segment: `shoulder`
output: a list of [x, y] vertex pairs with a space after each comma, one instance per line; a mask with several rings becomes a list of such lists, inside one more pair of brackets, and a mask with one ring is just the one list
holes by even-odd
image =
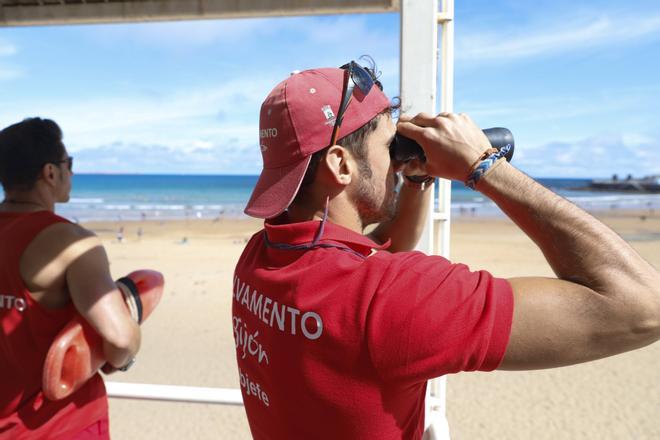
[[34, 241], [39, 241], [46, 245], [62, 246], [63, 245], [70, 245], [81, 240], [89, 240], [97, 242], [100, 242], [97, 236], [91, 231], [77, 224], [66, 222], [58, 222], [60, 223], [55, 223], [45, 228], [36, 236]]
[[505, 280], [501, 280], [484, 270], [471, 270], [467, 265], [460, 263], [454, 263], [441, 256], [429, 255], [416, 251], [395, 253], [378, 252], [368, 258], [372, 273], [377, 273], [378, 284], [374, 290], [373, 299], [375, 303], [384, 303], [404, 301], [409, 305], [440, 301], [460, 302], [473, 295], [483, 295], [498, 294], [503, 290], [511, 289], [507, 286], [503, 286]]
[[365, 258], [360, 258], [347, 252], [333, 253], [332, 271], [335, 275], [341, 272], [342, 276], [335, 276], [336, 282], [343, 286], [351, 286], [346, 290], [358, 291], [361, 298], [374, 302], [400, 295], [406, 295], [419, 288], [428, 289], [430, 284], [438, 284], [438, 280], [445, 278], [442, 274], [452, 264], [442, 257], [425, 255], [424, 253], [416, 251], [391, 253], [386, 251], [377, 251]]
[[[243, 250], [239, 259], [239, 263], [243, 262], [243, 261], [248, 255], [259, 254], [263, 248], [263, 244], [264, 230], [262, 229], [253, 234], [248, 240], [244, 239], [244, 246]], [[240, 239], [236, 240], [240, 243]]]
[[391, 253], [386, 251], [378, 251], [367, 258], [367, 263], [372, 266], [381, 268], [387, 271], [391, 277], [412, 276], [435, 274], [444, 272], [451, 268], [454, 264], [442, 256], [432, 255], [427, 255], [419, 251], [412, 251]]
[[83, 254], [93, 248], [102, 247], [100, 239], [92, 232], [79, 225], [68, 222], [59, 222], [48, 226], [38, 233], [27, 248], [24, 255], [29, 256], [30, 253], [34, 252], [54, 260], [59, 260], [63, 262], [70, 261]]
[[20, 258], [19, 268], [21, 276], [28, 287], [31, 291], [62, 290], [66, 283], [66, 277], [71, 267], [78, 263], [92, 262], [106, 262], [107, 258], [99, 238], [90, 231], [78, 225], [67, 222], [55, 222], [38, 232], [23, 252]]

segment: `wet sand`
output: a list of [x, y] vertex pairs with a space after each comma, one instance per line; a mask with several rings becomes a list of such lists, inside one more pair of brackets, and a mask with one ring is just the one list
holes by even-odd
[[[110, 258], [112, 274], [117, 278], [137, 268], [150, 268], [162, 271], [166, 277], [166, 290], [161, 304], [144, 326], [142, 348], [135, 365], [128, 373], [117, 373], [107, 379], [113, 381], [232, 388], [239, 388], [230, 323], [232, 271], [246, 241], [262, 224], [254, 220], [192, 220], [163, 222], [90, 223], [85, 225], [101, 236]], [[660, 342], [643, 349], [611, 358], [572, 367], [533, 372], [462, 373], [448, 378], [447, 414], [453, 439], [660, 439]], [[111, 433], [113, 439], [249, 439], [249, 430], [242, 407], [201, 404], [110, 399]], [[498, 276], [552, 276], [551, 270], [534, 244], [508, 220], [499, 218], [452, 217], [451, 260], [468, 264], [472, 269], [486, 269]], [[660, 214], [614, 211], [598, 214], [656, 267], [660, 267]], [[124, 226], [122, 243], [118, 242], [117, 231]]]

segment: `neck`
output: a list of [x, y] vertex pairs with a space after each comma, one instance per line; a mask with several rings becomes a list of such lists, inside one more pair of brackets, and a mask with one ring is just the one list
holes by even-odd
[[12, 193], [7, 193], [1, 205], [5, 211], [30, 211], [47, 210], [54, 211], [54, 203], [50, 203], [42, 197], [37, 194], [31, 193], [24, 193], [14, 192]]
[[328, 209], [327, 220], [337, 225], [345, 227], [361, 234], [363, 231], [362, 225], [357, 214], [350, 204], [342, 197], [336, 197], [332, 198], [324, 198], [321, 202], [320, 198], [312, 203], [304, 203], [292, 204], [288, 210], [288, 216], [291, 222], [298, 222], [314, 220], [322, 220], [324, 217], [326, 202]]

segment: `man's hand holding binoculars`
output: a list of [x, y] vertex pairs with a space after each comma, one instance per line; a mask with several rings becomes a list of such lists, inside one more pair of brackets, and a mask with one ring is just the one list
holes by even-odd
[[398, 133], [415, 141], [423, 148], [426, 157], [425, 172], [432, 176], [456, 180], [465, 181], [475, 164], [491, 146], [488, 138], [467, 114], [442, 113], [436, 116], [425, 113], [420, 113], [413, 117], [402, 115], [399, 119], [397, 126]]

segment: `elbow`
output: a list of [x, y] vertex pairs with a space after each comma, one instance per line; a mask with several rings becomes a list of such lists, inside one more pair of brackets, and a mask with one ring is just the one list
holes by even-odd
[[639, 302], [635, 308], [635, 311], [629, 319], [629, 323], [630, 333], [638, 339], [647, 343], [651, 343], [660, 339], [660, 292], [655, 292], [656, 288], [651, 295], [647, 296], [648, 300]]
[[639, 318], [634, 329], [635, 332], [643, 335], [647, 335], [654, 340], [660, 339], [660, 299], [657, 299], [650, 304], [649, 304]]
[[620, 282], [618, 293], [607, 296], [615, 301], [609, 304], [617, 304], [614, 315], [618, 317], [626, 330], [627, 334], [635, 340], [648, 344], [660, 339], [660, 273], [653, 271], [651, 275], [639, 273], [634, 277], [627, 277], [624, 282]]
[[653, 340], [660, 339], [660, 319], [656, 316], [639, 316], [630, 324], [630, 333], [635, 335], [639, 338], [644, 340], [649, 338]]
[[648, 289], [648, 294], [646, 297], [648, 300], [643, 314], [640, 320], [639, 330], [654, 336], [654, 340], [660, 339], [660, 273], [656, 271], [652, 280], [647, 283]]

